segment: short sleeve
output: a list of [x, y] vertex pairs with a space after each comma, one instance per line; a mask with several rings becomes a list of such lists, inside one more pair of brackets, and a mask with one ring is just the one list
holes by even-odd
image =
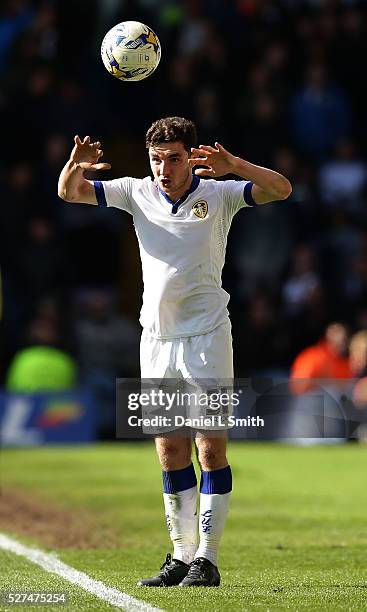
[[242, 208], [256, 205], [252, 197], [251, 190], [253, 185], [252, 181], [232, 180], [223, 181], [223, 194], [224, 204], [229, 214], [233, 216]]
[[106, 181], [100, 181], [94, 180], [93, 182], [96, 194], [97, 202], [99, 206], [110, 207], [110, 206], [118, 208], [127, 212], [133, 214], [132, 206], [133, 200], [132, 193], [133, 195], [134, 182], [142, 182], [137, 179], [129, 177], [125, 177]]

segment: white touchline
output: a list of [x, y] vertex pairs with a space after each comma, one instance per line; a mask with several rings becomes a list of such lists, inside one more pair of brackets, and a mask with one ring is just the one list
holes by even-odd
[[110, 604], [130, 612], [164, 612], [158, 608], [153, 607], [146, 603], [114, 588], [109, 587], [102, 582], [91, 578], [86, 574], [71, 567], [61, 561], [53, 554], [49, 554], [39, 549], [27, 547], [16, 540], [0, 533], [0, 548], [4, 550], [12, 552], [29, 560], [38, 565], [47, 571], [55, 574], [74, 584], [104, 601]]

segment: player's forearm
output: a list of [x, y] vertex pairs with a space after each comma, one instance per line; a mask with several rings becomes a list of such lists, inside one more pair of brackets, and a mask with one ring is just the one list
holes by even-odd
[[61, 172], [58, 183], [58, 193], [59, 197], [66, 201], [71, 202], [78, 200], [82, 191], [82, 188], [85, 181], [83, 174], [83, 170], [75, 161], [69, 160], [66, 164]]
[[290, 194], [292, 190], [291, 184], [288, 179], [279, 173], [270, 169], [255, 165], [236, 156], [233, 163], [233, 173], [246, 180], [250, 180], [272, 196], [274, 196], [274, 200], [286, 199]]

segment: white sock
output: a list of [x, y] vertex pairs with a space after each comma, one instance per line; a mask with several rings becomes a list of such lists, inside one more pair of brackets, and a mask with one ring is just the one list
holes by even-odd
[[216, 566], [220, 541], [224, 528], [228, 512], [231, 492], [224, 494], [200, 494], [200, 503], [199, 526], [200, 541], [199, 546], [195, 554], [195, 558], [204, 557], [210, 561]]
[[200, 540], [198, 549], [195, 554], [195, 558], [204, 557], [217, 566], [218, 551], [228, 512], [232, 486], [232, 477], [230, 465], [224, 468], [212, 471], [202, 471], [201, 477], [200, 490], [199, 530]]
[[197, 531], [197, 486], [175, 493], [163, 493], [166, 518], [167, 525], [170, 537], [174, 545], [173, 558], [188, 564], [193, 560], [197, 547], [198, 534]]

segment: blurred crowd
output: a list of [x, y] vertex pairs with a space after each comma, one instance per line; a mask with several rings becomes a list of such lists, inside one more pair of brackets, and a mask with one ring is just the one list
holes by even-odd
[[[138, 375], [139, 312], [141, 281], [136, 244], [129, 217], [121, 212], [67, 204], [57, 198], [57, 177], [71, 150], [75, 133], [100, 140], [113, 169], [100, 179], [124, 175], [143, 176], [149, 173], [143, 136], [152, 121], [161, 116], [182, 115], [197, 121], [200, 143], [222, 142], [231, 152], [284, 173], [294, 184], [290, 200], [255, 209], [244, 209], [235, 218], [229, 240], [224, 285], [231, 293], [236, 375], [246, 376], [256, 372], [287, 372], [299, 351], [319, 340], [330, 321], [339, 320], [353, 332], [367, 328], [367, 187], [365, 59], [367, 55], [367, 8], [364, 2], [345, 0], [78, 0], [2, 0], [0, 12], [0, 117], [2, 128], [0, 248], [4, 298], [4, 316], [1, 349], [1, 379], [3, 383], [15, 354], [26, 346], [51, 345], [73, 356], [81, 383], [99, 380], [99, 389], [108, 388], [111, 377]], [[125, 84], [107, 74], [98, 55], [103, 34], [119, 21], [130, 19], [146, 22], [157, 32], [163, 48], [161, 64], [154, 75], [145, 82]]]

